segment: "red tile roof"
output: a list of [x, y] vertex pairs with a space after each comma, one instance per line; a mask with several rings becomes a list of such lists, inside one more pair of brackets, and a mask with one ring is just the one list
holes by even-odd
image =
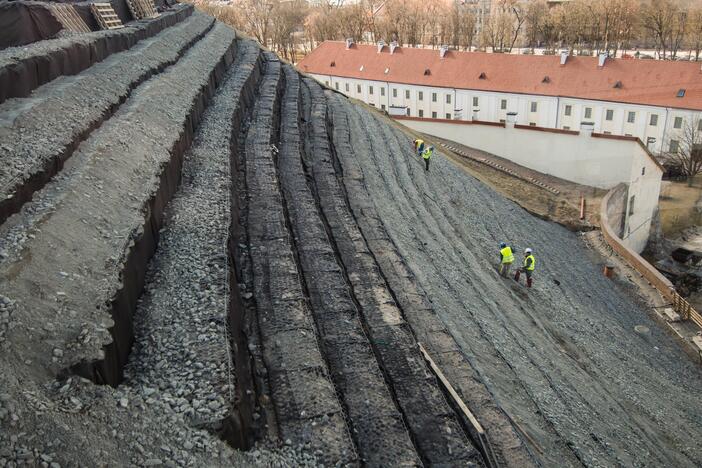
[[[598, 67], [598, 57], [568, 57], [566, 65], [560, 65], [560, 56], [515, 55], [449, 51], [442, 60], [438, 50], [399, 47], [391, 54], [387, 46], [377, 54], [377, 46], [356, 44], [347, 50], [344, 42], [326, 41], [297, 64], [301, 71], [314, 74], [438, 87], [579, 98], [698, 110], [702, 111], [702, 73], [700, 63], [625, 59], [607, 59], [604, 67]], [[684, 97], [676, 97], [680, 89], [686, 89]], [[424, 74], [428, 68], [430, 75]], [[614, 87], [620, 81], [620, 87]], [[482, 73], [486, 78], [480, 79]]]

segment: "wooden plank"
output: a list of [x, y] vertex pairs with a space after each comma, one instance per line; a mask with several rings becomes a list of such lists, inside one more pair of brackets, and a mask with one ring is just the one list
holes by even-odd
[[418, 342], [418, 346], [425, 359], [434, 373], [437, 377], [442, 385], [463, 414], [466, 420], [470, 423], [477, 435], [481, 446], [481, 452], [488, 466], [497, 468], [498, 464], [494, 452], [483, 427], [464, 402], [460, 396], [428, 353], [422, 344]]
[[433, 360], [421, 343], [418, 343], [419, 348], [425, 359], [441, 382], [445, 387], [458, 406], [479, 434], [484, 434], [484, 429], [477, 419], [466, 405], [450, 383], [446, 378], [443, 373]]

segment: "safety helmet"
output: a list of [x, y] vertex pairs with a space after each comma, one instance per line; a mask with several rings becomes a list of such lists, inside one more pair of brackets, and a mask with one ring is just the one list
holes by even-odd
[[506, 243], [505, 242], [501, 242], [499, 245], [500, 248], [504, 248], [506, 247]]
[[525, 250], [525, 254], [530, 254], [532, 253], [532, 249], [530, 248], [526, 248]]

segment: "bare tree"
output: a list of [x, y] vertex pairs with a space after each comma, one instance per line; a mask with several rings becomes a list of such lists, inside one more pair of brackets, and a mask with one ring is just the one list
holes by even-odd
[[657, 52], [660, 58], [667, 59], [670, 52], [670, 58], [675, 58], [679, 48], [685, 35], [685, 30], [687, 22], [687, 12], [676, 2], [672, 0], [651, 0], [642, 8], [641, 13], [643, 27], [649, 31], [654, 37]]
[[481, 40], [483, 47], [488, 46], [492, 48], [493, 52], [511, 52], [518, 38], [524, 24], [526, 17], [524, 6], [519, 0], [498, 0], [491, 13], [484, 22], [481, 36]]
[[550, 20], [549, 7], [546, 0], [536, 0], [528, 3], [525, 14], [525, 25], [526, 45], [530, 47], [533, 54], [535, 49], [539, 44], [543, 40], [544, 24]]
[[688, 33], [688, 40], [689, 46], [694, 53], [695, 61], [699, 61], [702, 50], [702, 6], [696, 6], [689, 12]]
[[296, 58], [296, 52], [298, 44], [297, 35], [301, 31], [307, 12], [307, 3], [303, 0], [294, 0], [282, 2], [278, 0], [275, 3], [273, 9], [274, 20], [271, 26], [272, 44], [276, 51], [285, 58], [295, 64]]
[[691, 184], [694, 176], [702, 173], [702, 114], [696, 114], [690, 119], [685, 119], [682, 131], [679, 135], [679, 139], [676, 145], [669, 146], [674, 150], [667, 154], [672, 163], [679, 167], [682, 173], [688, 177], [688, 183]]

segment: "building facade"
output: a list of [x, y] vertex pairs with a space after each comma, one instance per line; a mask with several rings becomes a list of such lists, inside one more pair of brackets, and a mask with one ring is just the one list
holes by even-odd
[[[677, 151], [686, 127], [693, 126], [702, 131], [702, 72], [698, 64], [690, 63], [559, 56], [522, 56], [446, 51], [442, 57], [439, 50], [397, 48], [391, 54], [388, 46], [353, 45], [348, 50], [343, 43], [324, 43], [301, 62], [299, 68], [333, 89], [395, 115], [435, 119], [504, 122], [508, 113], [516, 113], [517, 124], [556, 129], [577, 130], [582, 122], [591, 122], [598, 133], [637, 137], [655, 154]], [[353, 55], [352, 65], [342, 66]], [[403, 63], [413, 63], [408, 70]]]

